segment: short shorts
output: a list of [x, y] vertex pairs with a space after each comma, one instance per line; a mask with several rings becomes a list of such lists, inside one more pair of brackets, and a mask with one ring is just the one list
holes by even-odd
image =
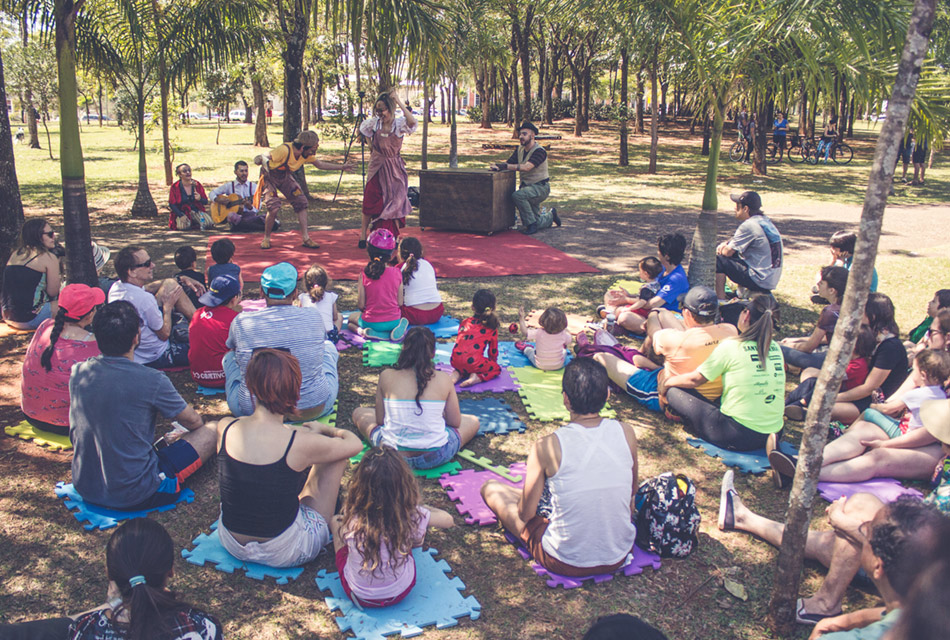
[[297, 516], [291, 525], [277, 536], [265, 542], [252, 541], [242, 546], [222, 524], [218, 528], [221, 544], [228, 552], [243, 561], [259, 563], [274, 567], [293, 567], [302, 565], [313, 560], [330, 540], [330, 530], [322, 515], [311, 507], [300, 504]]
[[440, 303], [438, 306], [430, 310], [422, 310], [415, 307], [402, 305], [400, 308], [401, 315], [408, 320], [410, 324], [415, 326], [432, 324], [438, 322], [444, 313], [444, 306]]
[[[453, 459], [461, 447], [461, 439], [457, 428], [446, 426], [448, 439], [446, 443], [437, 449], [418, 453], [404, 458], [411, 469], [431, 469], [447, 463]], [[370, 433], [370, 443], [374, 446], [381, 446], [382, 427], [378, 426]]]
[[862, 415], [862, 419], [880, 428], [892, 439], [902, 435], [899, 425], [899, 420], [883, 413], [875, 409], [867, 408]]
[[120, 509], [126, 511], [144, 511], [175, 503], [179, 498], [185, 480], [196, 472], [202, 466], [203, 462], [194, 447], [184, 439], [179, 439], [166, 447], [157, 450], [158, 466], [162, 481], [155, 493], [138, 504]]
[[361, 328], [368, 329], [381, 333], [389, 333], [396, 327], [402, 318], [396, 318], [395, 320], [378, 322], [365, 321], [361, 315], [358, 320], [358, 324]]
[[612, 565], [579, 568], [569, 565], [552, 556], [545, 551], [542, 544], [542, 538], [549, 525], [549, 520], [536, 515], [526, 523], [525, 528], [522, 532], [520, 538], [532, 556], [537, 562], [550, 571], [558, 574], [573, 577], [580, 577], [599, 574], [611, 573], [616, 570], [622, 565], [626, 558], [622, 558], [619, 562]]
[[654, 411], [660, 411], [661, 407], [659, 402], [658, 383], [658, 376], [662, 368], [652, 370], [640, 369], [629, 378], [626, 384], [626, 392], [641, 404], [646, 407]]

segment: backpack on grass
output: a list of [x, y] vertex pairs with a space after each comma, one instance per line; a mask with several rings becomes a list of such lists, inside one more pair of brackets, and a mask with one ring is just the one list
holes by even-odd
[[637, 513], [635, 522], [637, 530], [636, 543], [643, 549], [651, 551], [665, 557], [686, 557], [698, 545], [697, 534], [701, 521], [701, 516], [695, 503], [696, 487], [686, 475], [667, 472], [643, 482], [638, 489], [635, 499]]

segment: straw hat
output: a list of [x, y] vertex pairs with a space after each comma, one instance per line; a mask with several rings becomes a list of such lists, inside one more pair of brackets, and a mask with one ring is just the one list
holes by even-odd
[[942, 399], [925, 402], [921, 407], [920, 412], [920, 416], [924, 426], [928, 432], [941, 442], [950, 445], [950, 399]]

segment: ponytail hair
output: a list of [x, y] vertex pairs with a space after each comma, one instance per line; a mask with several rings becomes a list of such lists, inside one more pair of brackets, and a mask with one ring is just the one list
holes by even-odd
[[392, 250], [387, 250], [379, 249], [369, 244], [367, 249], [371, 259], [364, 269], [364, 274], [369, 278], [373, 280], [378, 280], [384, 273], [388, 262], [392, 256]]
[[118, 586], [122, 601], [116, 612], [123, 609], [128, 611], [129, 623], [127, 637], [131, 640], [147, 640], [171, 636], [172, 630], [167, 623], [169, 613], [190, 607], [177, 599], [176, 595], [164, 587], [173, 567], [174, 557], [174, 546], [171, 538], [163, 526], [154, 520], [146, 518], [138, 518], [127, 522], [118, 528], [109, 539], [106, 551], [106, 565], [108, 578]]
[[426, 327], [414, 327], [408, 331], [403, 342], [403, 348], [393, 368], [397, 370], [405, 370], [412, 369], [415, 374], [417, 389], [415, 400], [418, 410], [418, 415], [422, 415], [422, 409], [420, 399], [427, 385], [434, 375], [435, 337], [431, 330]]
[[41, 356], [41, 364], [46, 371], [50, 372], [52, 368], [52, 357], [55, 351], [55, 345], [59, 338], [67, 320], [66, 310], [60, 307], [55, 318], [53, 328], [50, 334], [50, 341], [49, 345], [44, 351]]
[[326, 271], [321, 265], [315, 263], [309, 267], [304, 276], [304, 286], [313, 302], [319, 302], [324, 296], [331, 283], [328, 275]]
[[404, 263], [402, 274], [404, 285], [408, 285], [418, 268], [418, 260], [423, 257], [423, 251], [421, 243], [418, 239], [412, 236], [404, 236], [400, 239], [399, 250], [399, 254]]
[[758, 294], [752, 297], [746, 308], [749, 313], [749, 327], [738, 336], [738, 341], [756, 341], [760, 366], [765, 367], [772, 340], [774, 325], [774, 314], [778, 307], [774, 298], [767, 294]]
[[473, 305], [474, 317], [484, 326], [492, 330], [498, 330], [500, 323], [495, 313], [496, 301], [495, 295], [490, 291], [486, 289], [480, 289], [473, 295]]

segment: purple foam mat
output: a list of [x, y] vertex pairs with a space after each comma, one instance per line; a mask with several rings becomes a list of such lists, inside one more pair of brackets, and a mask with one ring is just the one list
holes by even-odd
[[659, 570], [661, 566], [661, 560], [659, 556], [635, 546], [623, 565], [613, 573], [591, 575], [579, 578], [565, 576], [553, 573], [536, 562], [532, 560], [530, 553], [524, 547], [521, 542], [509, 533], [505, 531], [505, 537], [507, 541], [515, 546], [519, 555], [524, 559], [531, 561], [531, 568], [541, 577], [546, 579], [546, 585], [551, 588], [562, 587], [567, 590], [582, 586], [585, 581], [592, 581], [597, 584], [608, 581], [613, 579], [614, 575], [621, 574], [625, 576], [637, 575], [643, 572], [645, 568], [650, 567], [655, 570]]
[[[462, 387], [456, 384], [456, 389], [457, 393], [466, 392], [476, 393], [489, 392], [498, 393], [512, 391], [516, 391], [520, 386], [513, 378], [508, 368], [502, 367], [500, 375], [496, 378], [467, 387]], [[436, 368], [443, 371], [449, 372], [453, 371], [453, 366], [441, 363], [437, 363]]]
[[898, 480], [891, 478], [876, 478], [864, 482], [850, 483], [819, 482], [817, 486], [819, 494], [827, 501], [832, 502], [841, 497], [850, 497], [858, 493], [867, 493], [875, 496], [885, 503], [895, 501], [900, 495], [911, 495], [922, 499], [923, 495], [918, 489], [904, 487]]
[[[510, 486], [519, 488], [523, 487], [524, 481], [516, 483], [510, 481], [489, 470], [464, 470], [453, 476], [443, 475], [439, 481], [440, 485], [447, 490], [447, 494], [450, 499], [456, 502], [456, 507], [460, 514], [464, 516], [466, 524], [474, 524], [480, 526], [491, 525], [497, 523], [497, 518], [485, 503], [480, 494], [480, 490], [483, 484], [489, 480], [494, 479]], [[523, 461], [509, 465], [508, 470], [512, 475], [519, 475], [523, 478], [526, 472], [526, 465]]]
[[366, 340], [361, 336], [349, 330], [344, 328], [339, 333], [340, 338], [336, 345], [337, 351], [343, 351], [352, 346], [354, 346], [361, 349]]

